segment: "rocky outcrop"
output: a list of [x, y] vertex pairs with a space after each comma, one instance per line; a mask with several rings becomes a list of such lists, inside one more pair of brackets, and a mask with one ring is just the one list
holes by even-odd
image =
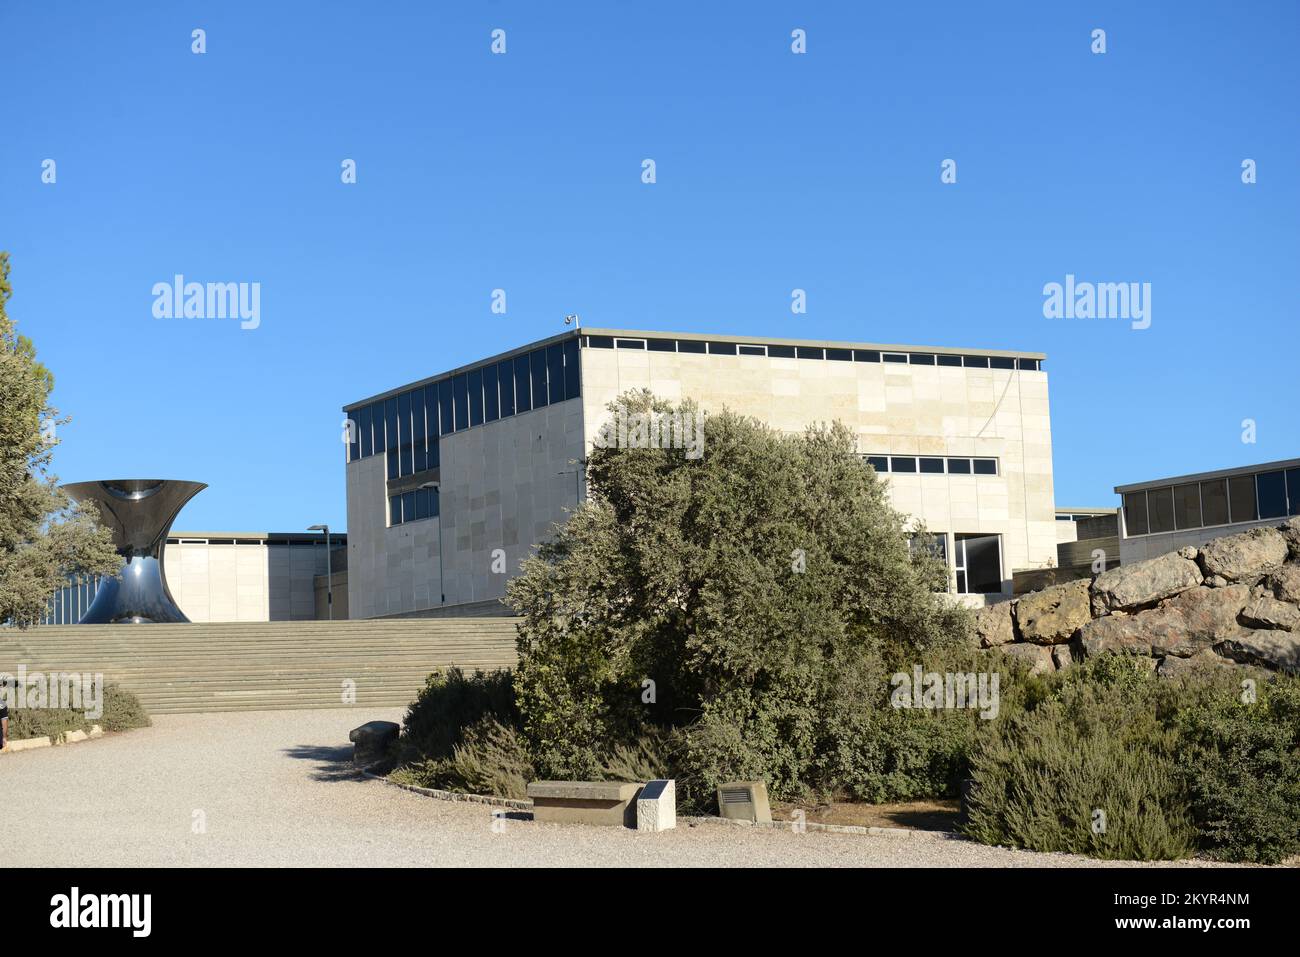
[[1012, 618], [1012, 602], [1005, 602], [979, 609], [975, 615], [975, 634], [980, 646], [984, 648], [994, 647], [1013, 642], [1016, 636]]
[[1068, 642], [1083, 625], [1090, 621], [1090, 584], [1088, 580], [1078, 580], [1026, 595], [1014, 603], [1015, 623], [1021, 639], [1038, 644], [1054, 645]]
[[1216, 575], [1232, 581], [1257, 580], [1264, 574], [1282, 565], [1288, 558], [1288, 544], [1280, 529], [1263, 527], [1251, 529], [1245, 532], [1216, 539], [1200, 549], [1200, 562], [1207, 576]]
[[1234, 668], [1242, 665], [1300, 672], [1300, 518], [1281, 526], [1258, 528], [1212, 541], [1201, 548], [1186, 548], [1147, 561], [1114, 568], [1092, 579], [1065, 583], [978, 611], [975, 631], [982, 648], [995, 648], [1039, 673], [1066, 668], [1082, 658], [1112, 651], [1140, 656], [1161, 675], [1168, 676], [1203, 667]]
[[1195, 560], [1195, 550], [1185, 549], [1146, 561], [1117, 567], [1103, 573], [1093, 580], [1094, 612], [1136, 609], [1182, 592], [1201, 584], [1204, 578]]

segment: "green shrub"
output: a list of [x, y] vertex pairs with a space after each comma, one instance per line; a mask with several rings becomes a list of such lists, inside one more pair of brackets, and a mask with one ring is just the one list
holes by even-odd
[[[613, 752], [630, 746], [652, 726], [676, 730], [672, 762], [680, 796], [688, 802], [711, 802], [717, 782], [736, 777], [763, 778], [773, 798], [786, 799], [845, 784], [822, 758], [834, 716], [862, 704], [858, 690], [841, 679], [864, 659], [894, 649], [912, 656], [966, 638], [969, 617], [935, 593], [947, 574], [923, 553], [908, 550], [906, 520], [890, 505], [885, 487], [856, 453], [856, 437], [841, 424], [812, 428], [800, 436], [787, 436], [755, 420], [723, 410], [704, 419], [705, 454], [692, 459], [681, 449], [596, 447], [586, 464], [591, 500], [577, 509], [508, 585], [508, 600], [522, 612], [516, 685], [524, 730], [541, 773], [548, 777], [597, 778]], [[676, 409], [644, 392], [621, 396], [610, 411], [657, 416], [698, 412], [689, 402]]]
[[135, 695], [112, 682], [103, 685], [102, 714], [97, 718], [86, 718], [85, 709], [14, 708], [11, 701], [8, 735], [13, 740], [46, 737], [57, 738], [69, 731], [90, 731], [93, 725], [98, 725], [105, 731], [115, 732], [150, 726], [151, 721], [146, 710]]
[[674, 751], [679, 745], [673, 732], [663, 729], [653, 728], [629, 744], [617, 743], [602, 763], [600, 776], [602, 780], [644, 782], [673, 776], [671, 770], [674, 764]]
[[453, 667], [443, 672], [434, 672], [427, 677], [425, 685], [406, 713], [398, 746], [399, 760], [404, 763], [451, 758], [466, 729], [489, 717], [511, 727], [518, 724], [511, 673], [505, 670], [489, 672], [477, 671], [468, 677], [458, 668]]
[[1178, 714], [1183, 743], [1180, 760], [1204, 848], [1213, 856], [1228, 860], [1274, 864], [1300, 852], [1300, 680], [1284, 676], [1257, 682], [1255, 702], [1243, 700], [1242, 688], [1236, 676], [1217, 682]]
[[1034, 709], [1015, 716], [977, 746], [971, 760], [974, 784], [967, 834], [985, 843], [1043, 851], [1062, 851], [1115, 859], [1178, 859], [1193, 853], [1196, 836], [1186, 795], [1176, 763], [1177, 735], [1156, 718], [1154, 689], [1104, 681], [1085, 674], [1063, 683], [1059, 694]]
[[456, 744], [450, 758], [428, 758], [414, 762], [394, 771], [391, 777], [397, 781], [423, 787], [520, 799], [526, 798], [527, 784], [535, 775], [531, 758], [522, 736], [513, 728], [503, 724], [490, 716], [485, 716], [464, 730], [460, 743]]

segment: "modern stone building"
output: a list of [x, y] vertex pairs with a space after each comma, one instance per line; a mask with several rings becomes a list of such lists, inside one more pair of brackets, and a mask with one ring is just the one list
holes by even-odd
[[857, 433], [860, 453], [888, 480], [893, 504], [937, 532], [951, 571], [951, 589], [972, 605], [1011, 592], [1012, 571], [1053, 565], [1057, 543], [1047, 379], [1039, 353], [596, 329], [587, 328], [551, 337], [345, 406], [354, 429], [346, 466], [350, 608], [354, 617], [504, 611], [499, 602], [509, 574], [585, 494], [581, 464], [607, 419], [606, 405], [624, 391], [643, 387], [668, 400], [695, 399], [706, 412], [728, 407], [790, 432], [838, 418]]
[[[163, 551], [164, 576], [177, 605], [192, 622], [256, 622], [325, 619], [329, 616], [325, 579], [327, 567], [325, 536], [317, 533], [211, 532], [172, 532]], [[52, 596], [41, 624], [75, 624], [94, 599], [97, 583], [91, 580], [73, 582]], [[346, 575], [346, 535], [331, 534], [334, 619], [348, 619]]]
[[1200, 546], [1216, 538], [1257, 526], [1275, 525], [1283, 518], [1300, 514], [1300, 458], [1116, 486], [1123, 503], [1119, 542], [1121, 562], [1125, 564], [1157, 556], [1187, 546]]

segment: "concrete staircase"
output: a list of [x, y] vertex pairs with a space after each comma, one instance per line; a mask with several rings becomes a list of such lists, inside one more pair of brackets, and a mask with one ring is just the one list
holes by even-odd
[[[151, 714], [317, 708], [403, 706], [411, 703], [430, 672], [457, 665], [467, 672], [514, 667], [517, 617], [455, 619], [387, 619], [333, 622], [281, 622], [114, 626], [39, 626], [25, 631], [0, 627], [0, 673], [16, 674], [20, 664], [28, 671], [97, 673], [135, 693]], [[355, 681], [355, 705], [344, 704], [344, 681]]]

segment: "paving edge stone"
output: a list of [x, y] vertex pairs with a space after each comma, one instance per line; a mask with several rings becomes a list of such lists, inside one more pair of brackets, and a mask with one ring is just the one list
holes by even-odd
[[[970, 840], [961, 833], [949, 831], [932, 831], [893, 827], [824, 824], [816, 822], [804, 822], [804, 830], [831, 833], [888, 837], [904, 839], [936, 841], [947, 840]], [[709, 816], [679, 816], [679, 821], [697, 824], [717, 824], [773, 830], [794, 830], [795, 821], [752, 822]]]
[[41, 737], [29, 739], [12, 739], [7, 742], [5, 748], [0, 753], [4, 755], [42, 748], [80, 742], [101, 737], [105, 734], [100, 725], [93, 725], [88, 733], [77, 728], [60, 734], [57, 741], [50, 737]]
[[[533, 811], [533, 801], [501, 798], [492, 796], [425, 788], [391, 780], [384, 776], [362, 769], [361, 776], [379, 781], [387, 785], [443, 801], [480, 804], [503, 807], [524, 811]], [[970, 840], [958, 832], [917, 830], [907, 828], [827, 824], [807, 821], [804, 826], [807, 831], [888, 837], [905, 839], [937, 841], [946, 840]], [[717, 824], [773, 830], [791, 830], [794, 822], [750, 822], [710, 816], [677, 815], [678, 822], [689, 824]]]
[[377, 780], [387, 785], [436, 799], [451, 802], [472, 803], [503, 807], [525, 811], [532, 811], [534, 806], [531, 800], [510, 799], [487, 795], [482, 795], [419, 787], [392, 780], [384, 776], [363, 769], [360, 773], [365, 778]]

